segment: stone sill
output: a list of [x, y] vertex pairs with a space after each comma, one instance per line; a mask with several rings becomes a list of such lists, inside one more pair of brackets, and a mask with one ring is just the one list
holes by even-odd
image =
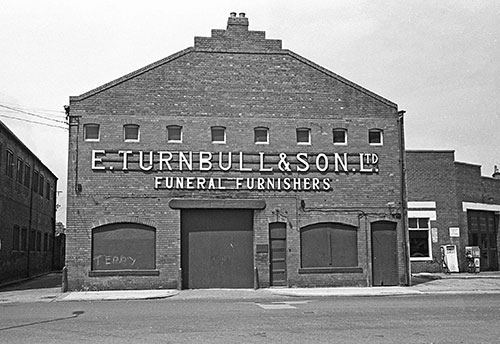
[[322, 267], [320, 268], [300, 268], [298, 271], [299, 274], [318, 274], [339, 273], [363, 273], [363, 268], [361, 267]]
[[89, 271], [89, 277], [95, 277], [116, 276], [159, 276], [159, 270], [95, 270], [93, 271]]

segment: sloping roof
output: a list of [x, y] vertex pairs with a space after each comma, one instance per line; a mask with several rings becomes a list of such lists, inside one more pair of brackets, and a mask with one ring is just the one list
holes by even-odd
[[244, 17], [229, 17], [227, 30], [212, 30], [212, 37], [195, 37], [195, 46], [185, 49], [128, 74], [87, 92], [79, 96], [71, 96], [70, 101], [75, 102], [83, 100], [122, 83], [133, 78], [169, 63], [179, 58], [195, 52], [198, 53], [226, 53], [241, 54], [286, 55], [338, 81], [391, 107], [397, 108], [396, 104], [358, 85], [303, 57], [289, 50], [281, 49], [281, 40], [266, 39], [264, 31], [248, 31], [248, 19]]

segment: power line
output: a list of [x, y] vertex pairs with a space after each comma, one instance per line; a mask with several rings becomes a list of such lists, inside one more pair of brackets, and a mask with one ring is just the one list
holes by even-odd
[[[56, 125], [49, 124], [41, 122], [24, 119], [10, 116], [6, 115], [0, 114], [0, 117], [2, 117], [16, 120], [25, 122], [37, 124], [57, 128], [68, 130], [68, 129], [69, 128]], [[64, 121], [63, 123], [65, 123]]]
[[3, 108], [13, 111], [14, 111], [26, 114], [32, 116], [55, 122], [67, 124], [65, 121], [53, 119], [45, 116], [39, 115], [26, 111], [13, 107], [8, 106], [0, 104], [0, 107]]
[[40, 112], [49, 114], [52, 116], [64, 117], [66, 116], [65, 111], [61, 110], [46, 109], [42, 108], [33, 107], [19, 106], [16, 104], [14, 104], [6, 102], [2, 102], [2, 105], [11, 107], [20, 110], [36, 112]]

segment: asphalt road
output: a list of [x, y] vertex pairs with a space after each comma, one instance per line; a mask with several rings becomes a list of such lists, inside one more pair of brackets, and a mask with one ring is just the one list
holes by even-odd
[[132, 301], [21, 303], [0, 305], [0, 343], [261, 343], [498, 343], [500, 336], [500, 300], [497, 295], [378, 297], [288, 298], [230, 300], [210, 299], [191, 300], [171, 298], [162, 300]]

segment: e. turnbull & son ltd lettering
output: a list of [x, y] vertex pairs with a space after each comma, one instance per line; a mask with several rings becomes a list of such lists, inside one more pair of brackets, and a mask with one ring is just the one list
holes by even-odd
[[[379, 173], [378, 167], [379, 157], [374, 153], [310, 153], [302, 152], [293, 154], [283, 153], [270, 153], [220, 152], [214, 153], [205, 151], [195, 152], [191, 151], [183, 152], [164, 151], [98, 150], [92, 150], [91, 165], [92, 170], [99, 171], [117, 171], [174, 172], [177, 176], [154, 176], [154, 189], [223, 190], [229, 189], [240, 190], [280, 190], [309, 191], [330, 190], [332, 186], [331, 179], [325, 176], [329, 173]], [[263, 175], [272, 175], [277, 172], [287, 177], [232, 177], [178, 176], [178, 174], [183, 172], [256, 173]], [[323, 174], [322, 178], [301, 176], [313, 172]], [[300, 175], [291, 177], [295, 173]]]

